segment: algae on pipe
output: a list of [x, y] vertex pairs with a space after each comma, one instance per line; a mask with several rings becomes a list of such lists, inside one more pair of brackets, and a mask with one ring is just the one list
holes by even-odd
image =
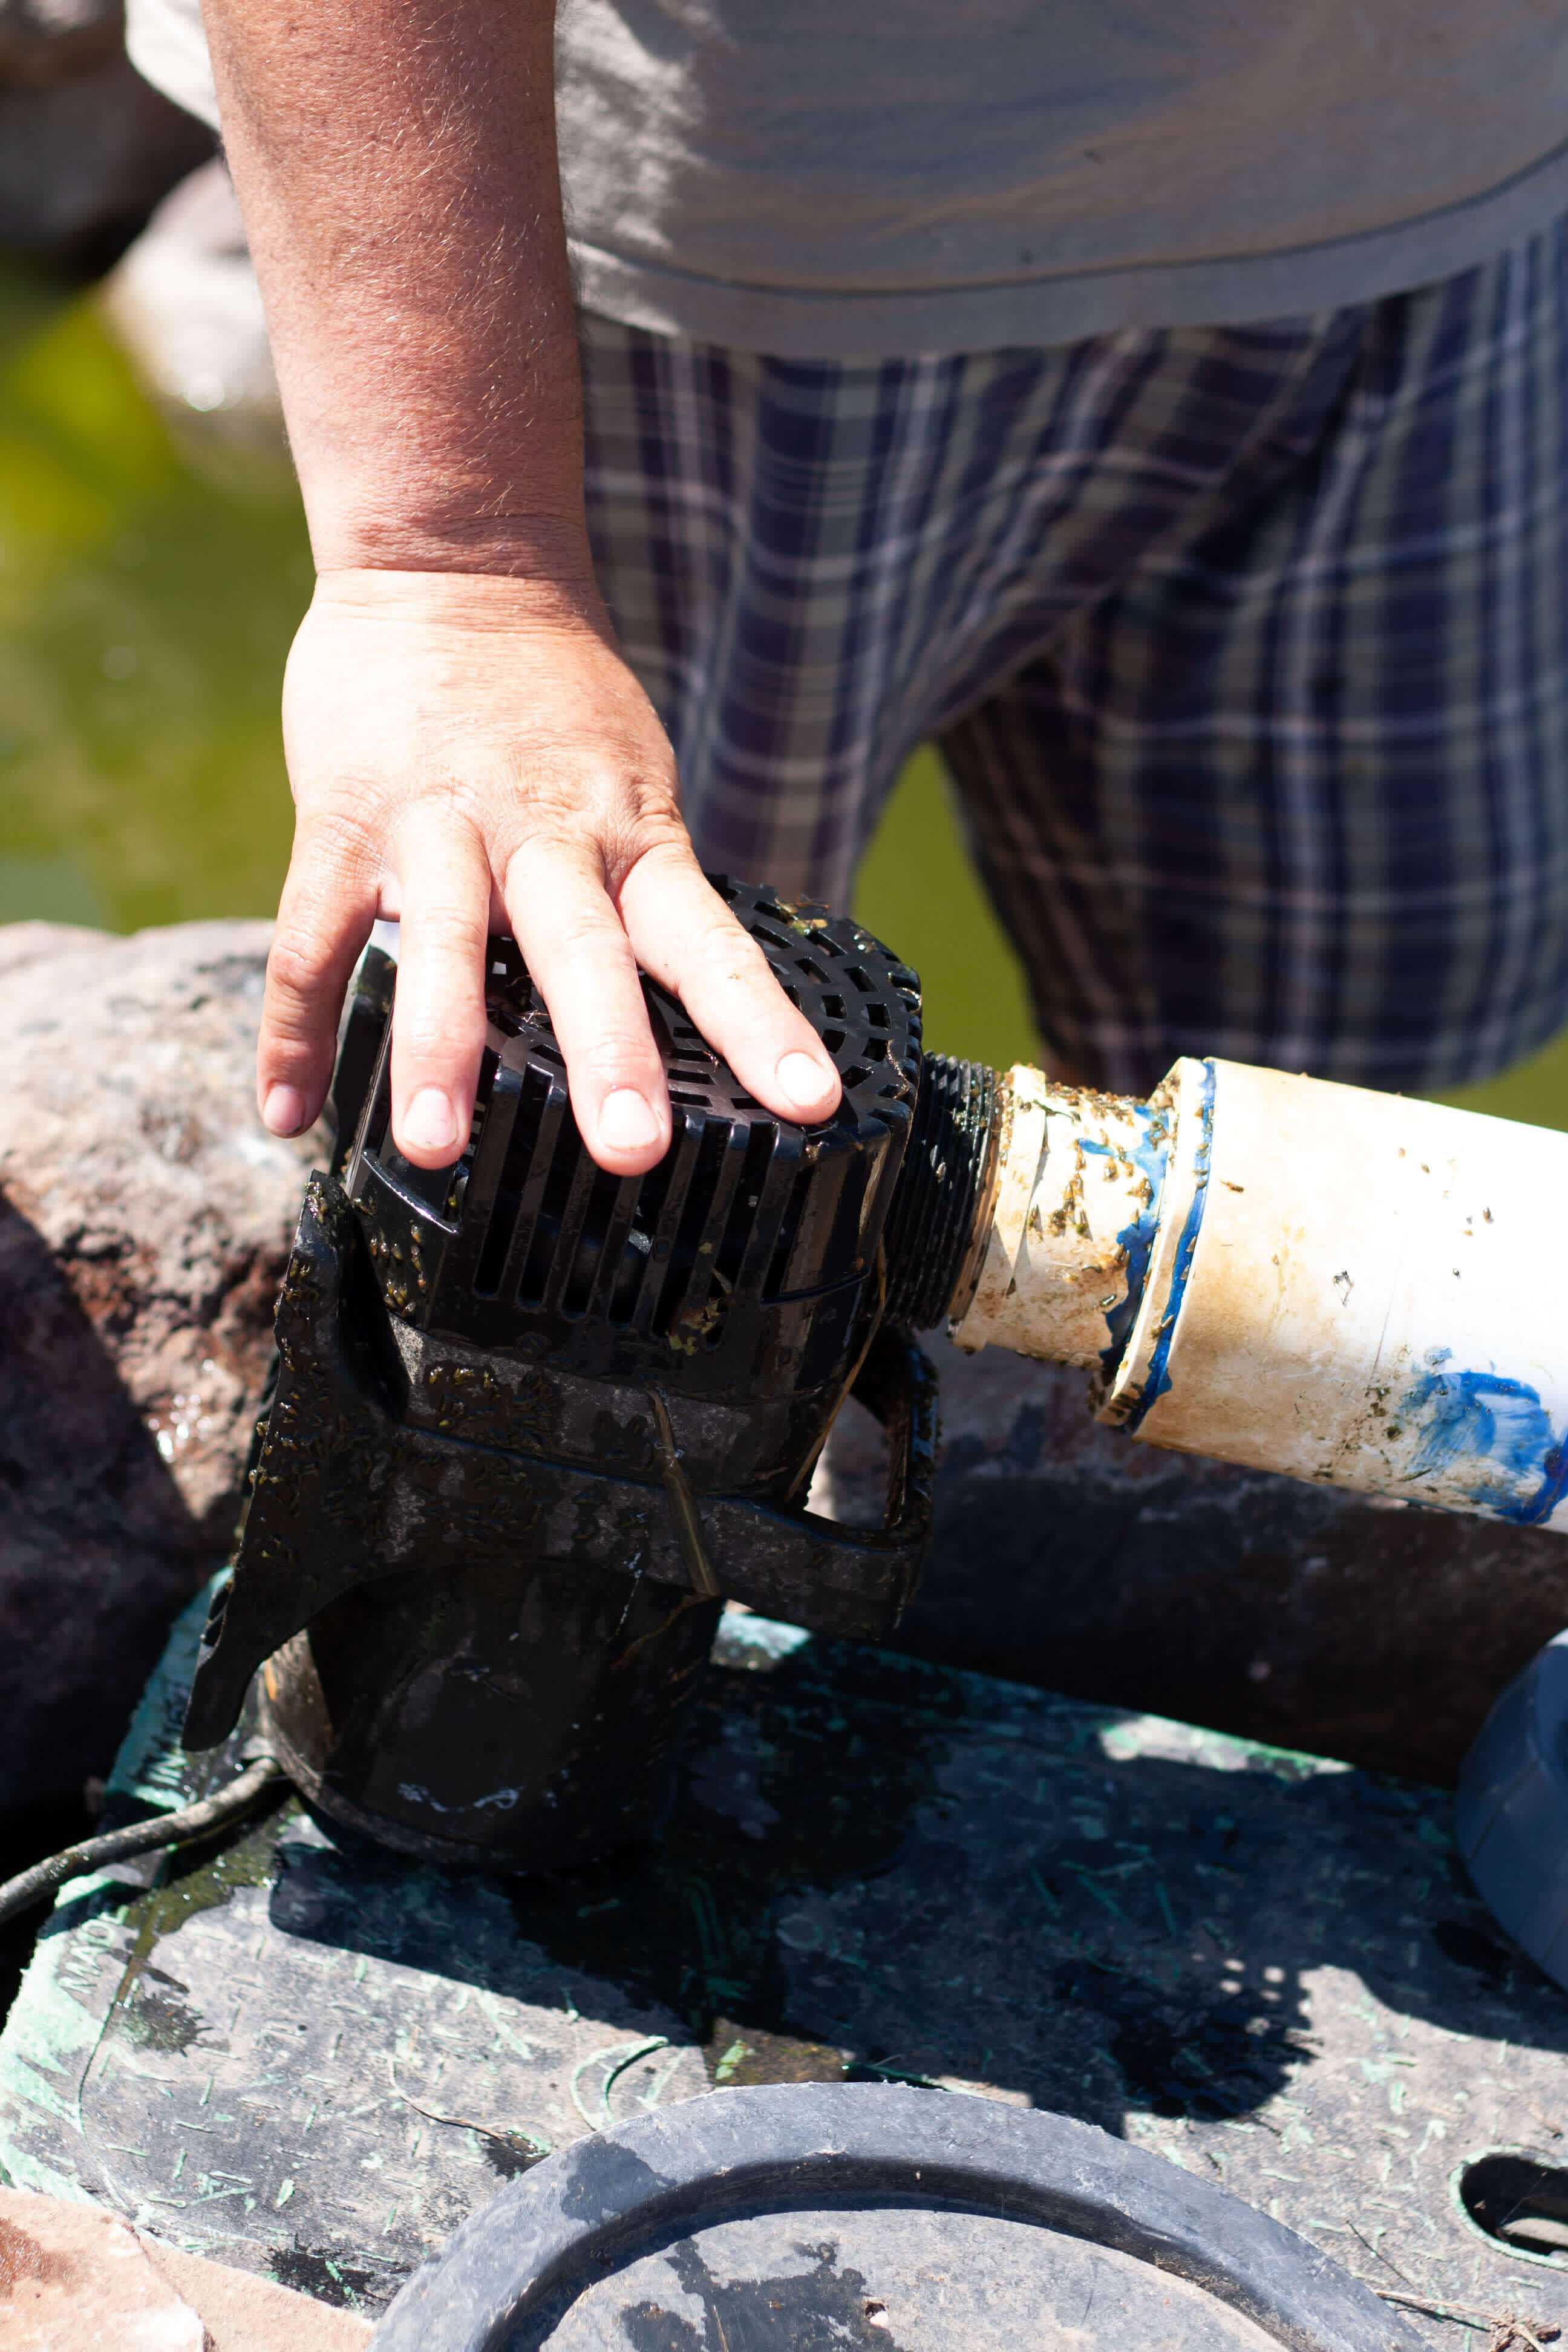
[[1057, 1084], [1037, 1070], [1017, 1065], [1002, 1080], [1001, 1139], [991, 1198], [989, 1228], [970, 1297], [953, 1321], [953, 1337], [967, 1349], [999, 1344], [1024, 1355], [1089, 1368], [1101, 1367], [1122, 1338], [1142, 1289], [1156, 1230], [1169, 1142], [1172, 1103], [1163, 1088], [1146, 1103]]
[[[1053, 1087], [1036, 1072], [1010, 1074], [1014, 1117], [999, 1159], [991, 1234], [975, 1292], [953, 1327], [966, 1347], [997, 1342], [1061, 1361], [1093, 1360], [1088, 1295], [1100, 1279], [1098, 1416], [1148, 1443], [1353, 1489], [1519, 1522], [1568, 1528], [1568, 1269], [1542, 1245], [1543, 1209], [1568, 1190], [1568, 1137], [1439, 1106], [1224, 1062], [1182, 1061], [1146, 1107]], [[1145, 1170], [1151, 1198], [1134, 1215], [1133, 1168]]]

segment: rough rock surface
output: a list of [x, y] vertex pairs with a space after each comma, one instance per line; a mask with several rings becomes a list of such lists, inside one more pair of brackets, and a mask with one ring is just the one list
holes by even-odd
[[0, 2189], [0, 2336], [12, 2352], [355, 2352], [370, 2339], [371, 2323], [270, 2283], [143, 2237], [102, 2208]]
[[233, 1528], [249, 1439], [270, 1358], [271, 1309], [312, 1148], [269, 1139], [255, 1116], [251, 1068], [268, 926], [209, 922], [120, 939], [40, 923], [0, 929], [0, 1810], [39, 1804], [80, 1789], [84, 1774], [104, 1770], [174, 1612], [224, 1554]]
[[200, 2315], [155, 2266], [127, 2224], [97, 2209], [0, 2190], [0, 2317], [11, 2352], [93, 2352], [100, 2345], [135, 2346], [139, 2352], [206, 2352], [206, 2336]]
[[[1568, 1542], [1560, 1535], [1379, 1501], [1142, 1445], [1088, 1417], [1085, 1374], [991, 1350], [969, 1358], [934, 1331], [922, 1341], [941, 1369], [942, 1427], [933, 1549], [895, 1645], [924, 1657], [1441, 1783], [1450, 1783], [1499, 1691], [1568, 1620]], [[886, 1449], [871, 1419], [853, 1404], [842, 1415], [826, 1456], [817, 1504], [866, 1525], [879, 1518]]]

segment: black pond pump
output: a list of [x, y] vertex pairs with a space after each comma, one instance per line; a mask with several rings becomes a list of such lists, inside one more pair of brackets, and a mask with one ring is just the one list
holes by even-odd
[[[918, 978], [851, 921], [721, 879], [718, 887], [836, 1059], [844, 1090], [836, 1116], [812, 1129], [783, 1123], [749, 1097], [664, 990], [644, 981], [675, 1113], [671, 1149], [646, 1176], [620, 1179], [599, 1171], [582, 1147], [551, 1022], [512, 941], [491, 942], [488, 1038], [469, 1142], [456, 1165], [432, 1173], [407, 1164], [390, 1140], [388, 1046], [395, 965], [374, 949], [364, 959], [333, 1081], [340, 1143], [331, 1175], [311, 1177], [278, 1310], [279, 1382], [260, 1438], [233, 1575], [213, 1608], [189, 1704], [184, 1740], [199, 1750], [227, 1737], [259, 1667], [261, 1719], [277, 1759], [328, 1813], [410, 1853], [526, 1871], [579, 1866], [651, 1829], [666, 1800], [678, 1719], [704, 1666], [724, 1598], [835, 1636], [878, 1640], [899, 1622], [929, 1539], [935, 1374], [912, 1339], [973, 1282], [975, 1217], [996, 1146], [996, 1082], [986, 1068], [921, 1055]], [[890, 1470], [883, 1530], [845, 1528], [803, 1507], [810, 1473], [846, 1393], [856, 1395], [888, 1430]]]

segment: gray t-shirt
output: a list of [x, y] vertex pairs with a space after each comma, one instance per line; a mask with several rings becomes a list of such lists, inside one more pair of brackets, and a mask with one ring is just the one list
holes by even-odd
[[[1112, 329], [1243, 320], [1356, 302], [1459, 271], [1568, 210], [1568, 0], [891, 0], [862, 16], [846, 0], [562, 0], [557, 36], [559, 127], [573, 260], [585, 307], [629, 323], [789, 357], [849, 358], [1060, 341]], [[130, 50], [143, 74], [183, 104], [216, 120], [197, 0], [128, 0]]]

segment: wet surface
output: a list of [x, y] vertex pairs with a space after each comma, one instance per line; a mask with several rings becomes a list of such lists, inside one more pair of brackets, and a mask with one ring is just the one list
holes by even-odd
[[[674, 1821], [657, 1846], [574, 1876], [531, 1883], [415, 1867], [322, 1829], [290, 1799], [220, 1850], [183, 1856], [150, 1891], [75, 1888], [54, 1914], [0, 2049], [0, 2159], [23, 2185], [97, 2194], [176, 2242], [368, 2310], [503, 2180], [598, 2125], [729, 2083], [845, 2078], [918, 2082], [1084, 2116], [1243, 2195], [1392, 2293], [1568, 2321], [1568, 2285], [1551, 2260], [1508, 2251], [1460, 2211], [1449, 2177], [1489, 2147], [1554, 2151], [1564, 2139], [1568, 2000], [1510, 1947], [1467, 1886], [1441, 1791], [886, 1655], [812, 1642], [763, 1672], [714, 1672], [700, 1702]], [[121, 1764], [122, 1801], [167, 1801], [184, 1783], [169, 1745], [195, 1623]]]

